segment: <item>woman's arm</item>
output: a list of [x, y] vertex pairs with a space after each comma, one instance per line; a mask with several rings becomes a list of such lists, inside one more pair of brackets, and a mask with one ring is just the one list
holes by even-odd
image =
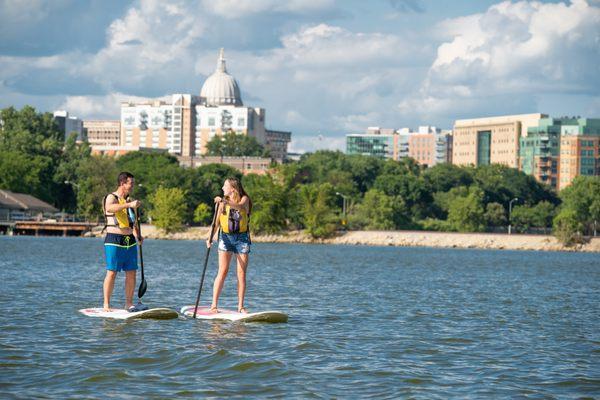
[[223, 201], [225, 205], [229, 205], [231, 208], [239, 210], [243, 210], [247, 212], [249, 211], [249, 200], [248, 196], [243, 196], [238, 203], [230, 199], [223, 199]]

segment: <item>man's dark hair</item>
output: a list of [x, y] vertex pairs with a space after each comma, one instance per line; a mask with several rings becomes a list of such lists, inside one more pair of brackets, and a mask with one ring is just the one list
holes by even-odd
[[134, 175], [128, 172], [121, 172], [118, 176], [118, 186], [120, 186], [125, 183], [126, 183], [129, 178], [134, 178]]

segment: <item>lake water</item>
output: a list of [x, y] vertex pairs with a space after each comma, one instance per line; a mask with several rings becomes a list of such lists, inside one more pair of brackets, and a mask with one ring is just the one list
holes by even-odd
[[[122, 321], [88, 318], [76, 312], [81, 308], [102, 306], [103, 253], [102, 239], [64, 238], [0, 237], [0, 398], [149, 398], [194, 397], [281, 398], [562, 398], [600, 397], [600, 262], [597, 254], [315, 245], [254, 244], [249, 267], [247, 305], [250, 311], [278, 309], [291, 315], [288, 324], [230, 324], [187, 319]], [[199, 241], [146, 241], [143, 248], [148, 291], [143, 300], [150, 306], [179, 308], [195, 301], [205, 250]], [[236, 307], [236, 282], [233, 268], [226, 281], [221, 307]], [[201, 302], [208, 306], [216, 265], [216, 251], [211, 258]], [[119, 274], [112, 306], [123, 306], [123, 276]]]

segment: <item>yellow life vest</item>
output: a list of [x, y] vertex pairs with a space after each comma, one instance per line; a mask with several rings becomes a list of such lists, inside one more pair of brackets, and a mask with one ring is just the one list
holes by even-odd
[[[121, 228], [126, 228], [133, 227], [133, 223], [134, 219], [129, 211], [129, 208], [126, 208], [111, 214], [105, 211], [106, 222], [106, 226], [113, 226]], [[105, 197], [103, 206], [105, 207], [106, 201], [108, 196], [112, 195], [116, 197], [119, 204], [125, 204], [126, 200], [112, 193]], [[109, 218], [112, 218], [112, 221], [109, 221]]]
[[232, 208], [228, 205], [225, 205], [225, 214], [221, 213], [219, 217], [219, 221], [222, 232], [227, 234], [232, 233], [243, 233], [248, 231], [248, 213], [244, 210], [239, 210]]

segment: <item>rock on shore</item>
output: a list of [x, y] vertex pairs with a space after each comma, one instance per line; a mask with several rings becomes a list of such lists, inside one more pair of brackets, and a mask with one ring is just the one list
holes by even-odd
[[[600, 237], [591, 239], [588, 243], [571, 247], [564, 247], [554, 236], [546, 235], [535, 235], [479, 233], [455, 233], [420, 231], [352, 231], [340, 233], [335, 237], [327, 239], [313, 239], [302, 231], [290, 231], [276, 235], [252, 235], [252, 242], [287, 243], [308, 243], [384, 246], [405, 246], [455, 248], [502, 249], [515, 250], [566, 251], [600, 252]], [[209, 234], [209, 227], [192, 227], [180, 232], [167, 234], [153, 226], [144, 224], [141, 229], [145, 238], [175, 240], [206, 240]], [[95, 231], [91, 236], [99, 236], [99, 232]]]

